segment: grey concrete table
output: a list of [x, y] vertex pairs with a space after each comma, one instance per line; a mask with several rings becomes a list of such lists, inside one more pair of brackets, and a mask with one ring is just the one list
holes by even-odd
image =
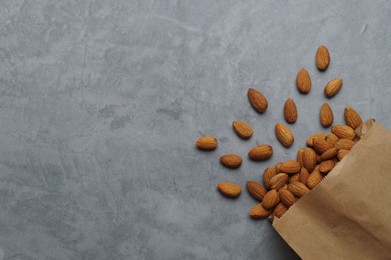
[[[66, 1], [46, 0], [38, 1], [0, 0], [0, 259], [296, 259], [296, 255], [275, 232], [268, 221], [253, 221], [248, 216], [248, 210], [256, 202], [245, 192], [236, 200], [225, 199], [216, 190], [216, 184], [222, 181], [235, 181], [243, 186], [247, 180], [260, 180], [263, 169], [279, 161], [293, 158], [297, 149], [304, 144], [306, 136], [321, 129], [318, 119], [319, 108], [326, 100], [322, 94], [325, 83], [336, 76], [344, 79], [343, 89], [336, 97], [328, 101], [334, 110], [336, 123], [343, 122], [342, 113], [345, 106], [354, 106], [364, 118], [374, 117], [385, 126], [391, 129], [391, 3], [387, 1], [172, 1]], [[287, 96], [296, 99], [300, 118], [292, 127], [296, 140], [291, 149], [284, 149], [275, 139], [273, 125], [282, 120], [282, 107]], [[246, 92], [250, 86], [262, 90], [270, 102], [267, 112], [261, 115], [254, 112], [247, 101]], [[256, 163], [247, 160], [246, 155], [251, 147], [262, 142], [274, 145], [274, 156], [268, 162]], [[307, 68], [313, 78], [313, 91], [307, 96], [300, 95], [295, 88], [295, 76], [301, 67]], [[325, 73], [317, 72], [313, 55], [320, 44], [328, 45], [332, 59], [331, 65]], [[192, 143], [205, 134], [215, 135], [221, 142], [217, 151], [207, 153], [198, 151]], [[255, 128], [254, 136], [248, 141], [240, 140], [231, 129], [232, 120], [245, 120]], [[225, 169], [217, 162], [220, 155], [234, 152], [245, 157], [242, 167], [235, 171]]]

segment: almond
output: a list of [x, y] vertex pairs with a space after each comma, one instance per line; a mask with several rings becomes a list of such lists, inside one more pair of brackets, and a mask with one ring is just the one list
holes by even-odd
[[299, 182], [303, 183], [305, 185], [307, 182], [309, 175], [310, 175], [308, 171], [305, 167], [302, 167], [300, 173], [300, 178]]
[[260, 219], [269, 217], [272, 212], [271, 210], [267, 210], [263, 207], [261, 203], [259, 204], [258, 204], [252, 208], [251, 209], [249, 213], [250, 217], [254, 219]]
[[240, 167], [240, 166], [242, 163], [242, 159], [240, 156], [233, 154], [228, 154], [221, 157], [220, 158], [220, 162], [225, 166], [232, 169]]
[[217, 147], [218, 143], [217, 139], [211, 136], [204, 136], [197, 140], [198, 141], [194, 144], [199, 148], [197, 149], [204, 150], [213, 150]]
[[349, 153], [349, 150], [341, 149], [340, 151], [339, 149], [337, 156], [338, 160], [342, 161], [341, 160]]
[[273, 177], [272, 177], [270, 181], [270, 185], [271, 189], [273, 189], [277, 190], [284, 186], [288, 180], [288, 175], [284, 173], [280, 173], [278, 174], [277, 174]]
[[320, 120], [323, 127], [328, 127], [332, 125], [334, 117], [333, 116], [333, 112], [330, 106], [326, 103], [325, 103], [321, 106], [320, 113]]
[[267, 192], [263, 198], [262, 203], [263, 208], [269, 210], [275, 207], [280, 201], [280, 200], [279, 196], [276, 190], [271, 190]]
[[304, 162], [304, 166], [310, 173], [315, 168], [317, 159], [317, 156], [315, 152], [312, 148], [305, 148], [304, 154], [303, 156]]
[[319, 138], [321, 139], [325, 139], [326, 135], [324, 133], [320, 132], [318, 133], [317, 133], [311, 136], [306, 139], [306, 143], [309, 147], [313, 147], [313, 142], [314, 140]]
[[246, 184], [247, 189], [252, 196], [256, 199], [260, 201], [262, 201], [262, 200], [264, 196], [267, 192], [267, 190], [259, 183], [255, 181], [247, 181]]
[[285, 103], [284, 108], [284, 116], [286, 121], [291, 124], [295, 123], [297, 119], [297, 108], [295, 102], [290, 98], [288, 98]]
[[338, 153], [337, 149], [333, 147], [333, 148], [328, 149], [328, 150], [321, 154], [320, 159], [320, 161], [323, 161], [334, 158], [337, 154]]
[[362, 123], [363, 122], [360, 116], [357, 112], [357, 111], [350, 107], [346, 107], [344, 110], [344, 118], [347, 125], [354, 129], [358, 128]]
[[230, 197], [236, 197], [236, 196], [240, 195], [241, 191], [241, 187], [239, 185], [232, 183], [227, 182], [223, 182], [219, 184], [218, 183], [217, 189], [224, 195]]
[[352, 149], [352, 148], [355, 144], [356, 143], [352, 140], [346, 139], [340, 139], [336, 142], [335, 146], [337, 150], [348, 150]]
[[249, 88], [248, 91], [248, 97], [249, 101], [252, 106], [257, 112], [262, 113], [267, 109], [268, 105], [267, 99], [265, 97], [262, 93], [253, 88]]
[[289, 183], [295, 182], [299, 182], [300, 180], [300, 173], [296, 173], [298, 174], [293, 174], [295, 175], [290, 176], [289, 181]]
[[294, 204], [297, 200], [296, 198], [289, 190], [285, 189], [280, 189], [278, 192], [280, 197], [280, 201], [288, 208]]
[[301, 170], [301, 166], [300, 165], [297, 161], [291, 160], [290, 160], [281, 164], [280, 168], [281, 172], [289, 174], [293, 174], [297, 173]]
[[273, 212], [274, 216], [278, 218], [280, 218], [285, 214], [288, 209], [289, 208], [287, 208], [281, 203], [279, 203], [275, 208]]
[[273, 154], [273, 150], [271, 146], [267, 144], [263, 144], [252, 148], [248, 154], [249, 158], [255, 161], [261, 161], [269, 159]]
[[331, 130], [338, 138], [343, 139], [348, 139], [352, 140], [354, 139], [356, 135], [354, 129], [346, 125], [334, 125]]
[[263, 175], [263, 182], [265, 186], [265, 188], [269, 190], [270, 188], [270, 182], [271, 178], [275, 176], [277, 174], [275, 168], [271, 167], [269, 167], [265, 169]]
[[343, 83], [343, 80], [339, 78], [336, 78], [336, 79], [329, 81], [326, 86], [324, 90], [325, 95], [329, 98], [333, 97], [334, 96], [339, 92], [342, 87]]
[[302, 165], [303, 167], [303, 160], [304, 148], [300, 148], [297, 153], [297, 160], [301, 167]]
[[316, 55], [316, 64], [318, 69], [322, 71], [326, 70], [329, 65], [330, 61], [330, 55], [328, 49], [323, 45], [321, 45], [318, 49]]
[[333, 145], [334, 147], [336, 140], [337, 142], [338, 138], [335, 134], [331, 133], [329, 133], [328, 135], [327, 133], [326, 140], [327, 141]]
[[282, 162], [278, 162], [275, 166], [275, 169], [277, 174], [282, 172], [281, 169]]
[[333, 168], [335, 165], [335, 164], [334, 160], [328, 160], [324, 161], [320, 164], [319, 171], [324, 174], [330, 172]]
[[303, 183], [299, 182], [293, 182], [288, 185], [288, 189], [295, 197], [300, 198], [305, 195], [309, 192], [309, 189]]
[[298, 73], [296, 79], [296, 85], [300, 93], [304, 94], [308, 94], [310, 92], [311, 88], [311, 78], [308, 72], [303, 67]]
[[310, 175], [307, 181], [307, 185], [309, 189], [312, 189], [316, 186], [322, 181], [323, 177], [323, 176], [318, 168], [316, 168]]
[[232, 124], [235, 132], [236, 132], [237, 135], [244, 139], [248, 139], [252, 136], [253, 132], [253, 131], [252, 127], [244, 122], [240, 121], [234, 121]]
[[319, 154], [321, 154], [328, 150], [328, 149], [332, 148], [332, 145], [330, 143], [323, 139], [315, 139], [314, 142], [314, 147], [315, 151]]
[[288, 148], [289, 147], [293, 144], [294, 140], [294, 137], [290, 129], [286, 125], [279, 123], [278, 122], [275, 126], [275, 133], [277, 138], [282, 145]]

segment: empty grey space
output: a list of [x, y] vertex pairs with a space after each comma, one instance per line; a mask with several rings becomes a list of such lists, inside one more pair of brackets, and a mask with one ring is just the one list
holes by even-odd
[[[373, 117], [385, 127], [391, 128], [391, 1], [323, 1], [319, 0], [285, 1], [264, 0], [260, 1], [151, 1], [147, 0], [45, 1], [0, 0], [0, 259], [299, 259], [274, 230], [268, 220], [255, 221], [248, 218], [248, 210], [257, 203], [244, 189], [239, 198], [232, 200], [221, 196], [216, 189], [217, 183], [225, 181], [235, 182], [244, 187], [247, 180], [261, 180], [263, 170], [277, 162], [295, 158], [297, 149], [305, 144], [306, 136], [323, 130], [318, 121], [321, 103], [328, 102], [334, 111], [335, 124], [343, 123], [343, 108], [351, 105], [366, 119]], [[283, 121], [283, 104], [287, 97], [294, 98], [298, 107], [298, 122], [291, 127], [295, 137], [295, 144], [289, 149], [282, 148], [274, 136], [274, 124]], [[269, 102], [269, 109], [263, 114], [258, 114], [248, 105], [247, 90], [251, 86], [263, 92]], [[264, 162], [248, 161], [247, 153], [254, 145], [269, 143], [274, 147], [274, 157]], [[312, 78], [313, 88], [309, 95], [300, 95], [295, 86], [296, 73], [303, 67], [308, 70]], [[332, 62], [326, 72], [322, 73], [315, 68], [315, 51], [321, 43], [329, 47]], [[235, 119], [245, 121], [254, 127], [254, 136], [246, 141], [239, 139], [230, 126]], [[201, 152], [194, 147], [194, 142], [203, 135], [212, 135], [219, 139], [219, 148], [212, 152]], [[243, 157], [243, 164], [238, 170], [228, 170], [219, 164], [219, 156], [233, 152]], [[324, 97], [323, 90], [326, 83], [337, 76], [343, 78], [344, 84], [339, 94], [330, 100]]]

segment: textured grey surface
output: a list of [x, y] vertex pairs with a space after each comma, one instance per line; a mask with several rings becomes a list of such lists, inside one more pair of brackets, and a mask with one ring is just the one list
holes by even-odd
[[[343, 77], [343, 90], [329, 102], [335, 113], [335, 123], [342, 122], [342, 110], [347, 105], [353, 105], [365, 118], [373, 117], [386, 127], [391, 128], [391, 5], [389, 1], [173, 1], [34, 1], [0, 0], [0, 258], [11, 259], [295, 259], [296, 255], [276, 234], [268, 221], [252, 221], [246, 214], [255, 201], [245, 192], [236, 200], [226, 199], [216, 192], [216, 184], [222, 181], [233, 181], [244, 185], [247, 180], [260, 180], [263, 169], [279, 161], [293, 158], [298, 147], [302, 146], [306, 136], [319, 130], [318, 111], [325, 99], [322, 94], [324, 83], [335, 77]], [[296, 140], [293, 148], [285, 149], [275, 140], [273, 124], [282, 120], [282, 103], [289, 96], [297, 101], [299, 113], [298, 122], [292, 127]], [[251, 86], [261, 89], [269, 101], [269, 109], [262, 115], [255, 113], [248, 104], [246, 90]], [[275, 152], [272, 160], [260, 163], [249, 162], [245, 156], [251, 147], [261, 143], [272, 143]], [[313, 91], [307, 96], [299, 95], [294, 86], [295, 75], [301, 67], [306, 67], [313, 78]], [[328, 45], [333, 61], [326, 73], [315, 70], [314, 54], [320, 44]], [[242, 141], [231, 131], [232, 120], [245, 120], [255, 128], [254, 137], [248, 141]], [[205, 134], [215, 135], [221, 142], [217, 151], [207, 153], [198, 151], [192, 143]], [[242, 167], [235, 171], [225, 169], [217, 162], [220, 155], [235, 152], [245, 157]]]

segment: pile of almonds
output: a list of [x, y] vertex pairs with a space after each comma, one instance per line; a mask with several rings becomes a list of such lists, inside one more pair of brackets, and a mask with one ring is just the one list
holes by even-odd
[[[331, 133], [326, 134], [321, 132], [315, 134], [307, 138], [306, 143], [307, 147], [298, 149], [296, 159], [278, 163], [273, 167], [266, 168], [263, 173], [263, 185], [256, 181], [247, 181], [246, 186], [248, 191], [259, 203], [250, 210], [249, 215], [255, 219], [265, 218], [273, 215], [279, 218], [299, 199], [319, 184], [322, 180], [349, 151], [357, 141], [355, 130], [363, 122], [360, 116], [352, 107], [346, 107], [344, 111], [344, 118], [347, 125], [334, 125], [331, 129]], [[251, 105], [257, 112], [262, 113], [268, 109], [268, 101], [262, 93], [251, 87], [248, 91], [248, 98]], [[294, 135], [288, 126], [278, 122], [275, 126], [275, 135], [279, 142], [286, 148], [290, 147], [294, 141]], [[269, 159], [273, 154], [273, 148], [268, 144], [263, 144], [252, 148], [248, 153], [250, 159], [256, 161], [263, 161]], [[297, 88], [300, 93], [307, 94], [311, 91], [311, 79], [309, 73], [303, 68], [298, 73], [296, 79]], [[316, 55], [316, 66], [321, 71], [326, 71], [330, 62], [329, 50], [323, 45], [318, 48]], [[241, 194], [242, 189], [240, 185], [228, 182], [222, 182], [216, 186], [222, 194], [229, 197], [235, 197]], [[284, 104], [284, 116], [287, 123], [294, 124], [298, 116], [296, 103], [289, 97]], [[326, 128], [332, 126], [334, 119], [333, 112], [329, 104], [325, 103], [321, 106], [319, 115], [321, 125]], [[234, 121], [232, 125], [235, 132], [240, 138], [249, 139], [253, 134], [252, 127], [243, 121]], [[232, 169], [240, 167], [243, 159], [237, 154], [228, 154], [220, 157], [221, 164]], [[218, 145], [217, 139], [211, 136], [203, 136], [195, 143], [200, 150], [215, 150]], [[339, 92], [343, 83], [342, 79], [337, 78], [329, 81], [325, 87], [324, 92], [327, 97], [331, 98]]]

